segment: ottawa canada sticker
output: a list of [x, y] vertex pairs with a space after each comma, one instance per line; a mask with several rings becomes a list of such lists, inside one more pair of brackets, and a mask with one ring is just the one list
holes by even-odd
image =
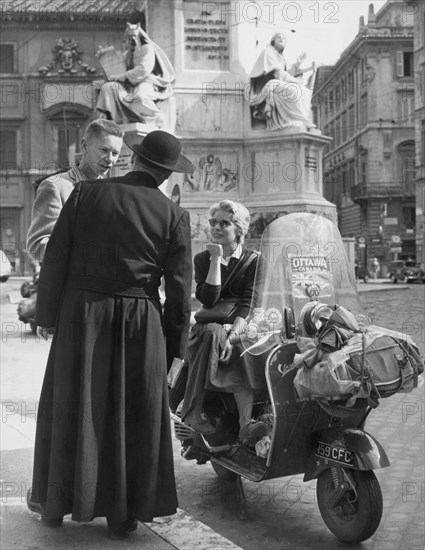
[[331, 295], [331, 276], [330, 263], [325, 257], [317, 256], [292, 256], [290, 260], [292, 275], [292, 283], [294, 298], [301, 298], [307, 296], [311, 299], [318, 299], [319, 295], [323, 299]]
[[291, 266], [292, 273], [310, 272], [312, 271], [317, 272], [330, 271], [330, 266], [329, 261], [325, 257], [315, 256], [295, 256], [290, 258]]

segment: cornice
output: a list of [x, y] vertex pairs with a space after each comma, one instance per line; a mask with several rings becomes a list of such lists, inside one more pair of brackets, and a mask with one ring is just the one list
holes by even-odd
[[62, 29], [68, 25], [74, 25], [76, 21], [78, 21], [79, 29], [112, 29], [117, 30], [117, 22], [130, 22], [135, 23], [140, 22], [142, 15], [129, 18], [125, 16], [117, 17], [118, 16], [105, 17], [96, 21], [91, 21], [81, 15], [81, 18], [65, 18], [53, 21], [44, 20], [22, 21], [18, 19], [14, 19], [8, 20], [0, 19], [0, 29], [23, 29], [27, 28], [32, 31], [37, 30], [45, 30]]
[[[331, 73], [320, 82], [320, 85], [314, 93], [318, 93], [327, 86], [332, 79], [335, 79], [335, 75], [339, 72], [345, 70], [345, 66], [350, 63], [356, 65], [359, 58], [358, 54], [359, 50], [377, 46], [379, 44], [385, 43], [395, 49], [399, 43], [403, 40], [413, 41], [413, 27], [407, 27], [408, 29], [412, 29], [412, 33], [408, 35], [397, 36], [393, 35], [379, 35], [375, 34], [371, 35], [365, 34], [358, 34], [350, 45], [347, 47], [333, 66]], [[394, 38], [399, 39], [395, 44], [394, 42]], [[373, 51], [367, 53], [373, 53]]]

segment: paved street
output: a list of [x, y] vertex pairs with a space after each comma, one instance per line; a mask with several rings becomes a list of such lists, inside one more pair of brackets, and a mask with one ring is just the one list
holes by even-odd
[[[248, 504], [249, 520], [239, 520], [239, 500], [234, 484], [219, 481], [209, 464], [199, 465], [181, 458], [179, 441], [173, 441], [180, 508], [184, 511], [176, 518], [150, 526], [140, 526], [136, 534], [123, 543], [113, 543], [104, 537], [104, 522], [100, 519], [90, 524], [77, 524], [67, 521], [63, 530], [46, 532], [35, 516], [26, 510], [22, 497], [30, 483], [31, 475], [36, 403], [38, 399], [49, 345], [40, 341], [16, 320], [16, 304], [7, 304], [6, 297], [7, 292], [19, 289], [20, 282], [12, 281], [2, 285], [2, 321], [1, 380], [3, 409], [2, 422], [2, 539], [2, 548], [85, 548], [181, 548], [187, 550], [207, 548], [221, 550], [234, 544], [246, 550], [281, 550], [287, 548], [303, 550], [320, 546], [331, 550], [345, 547], [328, 531], [321, 518], [315, 498], [315, 482], [303, 483], [301, 475], [255, 484], [244, 481]], [[425, 407], [423, 385], [413, 392], [382, 400], [378, 409], [371, 414], [367, 428], [383, 445], [391, 461], [390, 468], [376, 471], [384, 496], [384, 515], [377, 533], [361, 547], [367, 550], [423, 550], [425, 540], [424, 527], [425, 480], [423, 463]], [[375, 323], [409, 333], [425, 353], [424, 322], [424, 285], [376, 285], [359, 283], [363, 305]], [[202, 530], [203, 525], [212, 529], [204, 531], [197, 541], [189, 535], [195, 526]], [[161, 535], [155, 537], [152, 527]], [[225, 538], [214, 538], [214, 532]]]

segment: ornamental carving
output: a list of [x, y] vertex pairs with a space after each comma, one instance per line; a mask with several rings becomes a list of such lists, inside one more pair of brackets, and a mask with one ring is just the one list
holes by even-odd
[[53, 61], [47, 65], [40, 68], [39, 72], [44, 76], [54, 73], [55, 74], [70, 74], [74, 75], [83, 74], [93, 74], [97, 72], [96, 68], [92, 67], [82, 61], [83, 50], [79, 47], [77, 42], [69, 37], [65, 37], [58, 40], [52, 51]]

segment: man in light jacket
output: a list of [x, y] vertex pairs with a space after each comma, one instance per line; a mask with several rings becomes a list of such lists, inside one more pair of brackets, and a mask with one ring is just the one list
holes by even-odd
[[52, 175], [41, 182], [38, 188], [33, 206], [31, 223], [27, 236], [27, 250], [33, 260], [40, 263], [43, 259], [47, 244], [61, 210], [77, 182], [84, 180], [102, 178], [114, 165], [118, 159], [122, 145], [124, 132], [118, 124], [98, 118], [89, 124], [81, 141], [82, 157], [80, 164], [65, 172]]

